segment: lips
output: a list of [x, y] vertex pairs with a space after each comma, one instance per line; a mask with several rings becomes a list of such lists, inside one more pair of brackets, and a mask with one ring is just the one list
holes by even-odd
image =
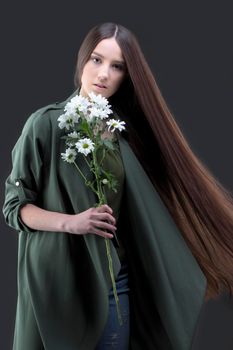
[[105, 85], [97, 84], [93, 84], [96, 86], [102, 88], [106, 88], [106, 86]]

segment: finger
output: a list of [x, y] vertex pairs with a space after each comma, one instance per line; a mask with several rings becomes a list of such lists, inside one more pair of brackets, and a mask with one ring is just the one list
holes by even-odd
[[111, 234], [98, 229], [94, 229], [93, 232], [95, 234], [101, 236], [105, 238], [111, 238], [115, 237]]
[[92, 218], [97, 220], [100, 221], [106, 221], [114, 225], [116, 224], [116, 220], [111, 214], [107, 213], [99, 213], [95, 214]]
[[104, 229], [112, 231], [114, 234], [116, 230], [116, 227], [104, 221], [92, 221], [92, 224], [94, 228], [104, 228]]
[[113, 212], [114, 211], [110, 208], [112, 207], [110, 207], [106, 204], [103, 205], [99, 206], [101, 207], [97, 207], [99, 213], [100, 212], [109, 212], [111, 215]]

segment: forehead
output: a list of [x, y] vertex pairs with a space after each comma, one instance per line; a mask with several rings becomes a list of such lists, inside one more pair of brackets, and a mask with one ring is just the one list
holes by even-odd
[[99, 54], [105, 58], [106, 58], [113, 61], [123, 61], [124, 63], [124, 60], [121, 49], [118, 44], [114, 38], [107, 38], [109, 39], [104, 39], [99, 42], [96, 46], [93, 51], [93, 53], [98, 54]]

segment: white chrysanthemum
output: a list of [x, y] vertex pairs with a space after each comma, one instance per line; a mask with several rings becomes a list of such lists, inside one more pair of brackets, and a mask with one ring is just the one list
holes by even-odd
[[75, 160], [77, 153], [74, 149], [68, 148], [67, 148], [65, 153], [61, 153], [62, 159], [67, 162], [69, 163], [73, 163]]
[[88, 154], [92, 151], [94, 150], [94, 143], [88, 138], [82, 138], [84, 139], [80, 139], [77, 143], [76, 141], [75, 145], [78, 150], [78, 152], [82, 153], [86, 156]]
[[112, 109], [109, 107], [111, 106], [104, 108], [104, 112], [109, 115], [109, 114], [113, 113]]
[[75, 131], [72, 132], [67, 135], [72, 138], [78, 138], [79, 137], [79, 133], [78, 133]]
[[69, 127], [74, 127], [74, 124], [77, 123], [78, 123], [79, 117], [78, 115], [70, 115], [66, 113], [61, 115], [60, 115], [58, 119], [59, 123], [58, 127], [62, 129], [65, 128], [68, 130], [71, 128]]
[[95, 117], [100, 119], [102, 120], [108, 118], [108, 114], [112, 112], [110, 109], [105, 109], [99, 108], [95, 106], [94, 106], [89, 109], [90, 114], [89, 115], [89, 119], [91, 120]]
[[76, 95], [67, 103], [64, 109], [67, 113], [68, 114], [74, 115], [79, 113], [80, 112], [87, 113], [88, 108], [90, 105], [90, 103], [87, 98], [84, 97], [80, 95]]
[[108, 125], [108, 131], [114, 132], [116, 128], [117, 129], [120, 131], [121, 131], [125, 129], [125, 122], [123, 121], [112, 119], [111, 119], [105, 123]]
[[88, 94], [92, 102], [96, 104], [101, 108], [111, 107], [111, 106], [106, 98], [100, 94], [97, 95], [93, 92], [91, 92]]
[[80, 138], [80, 133], [76, 131], [74, 131], [72, 132], [67, 135], [70, 139], [66, 140], [66, 145], [69, 147], [73, 147], [78, 138]]

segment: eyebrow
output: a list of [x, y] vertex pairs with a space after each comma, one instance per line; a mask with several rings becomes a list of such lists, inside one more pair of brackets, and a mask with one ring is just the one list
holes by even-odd
[[[125, 62], [121, 60], [113, 60], [114, 62], [121, 63], [123, 65], [125, 65]], [[94, 51], [93, 52], [92, 54], [95, 54], [103, 58], [104, 58], [104, 56]]]

